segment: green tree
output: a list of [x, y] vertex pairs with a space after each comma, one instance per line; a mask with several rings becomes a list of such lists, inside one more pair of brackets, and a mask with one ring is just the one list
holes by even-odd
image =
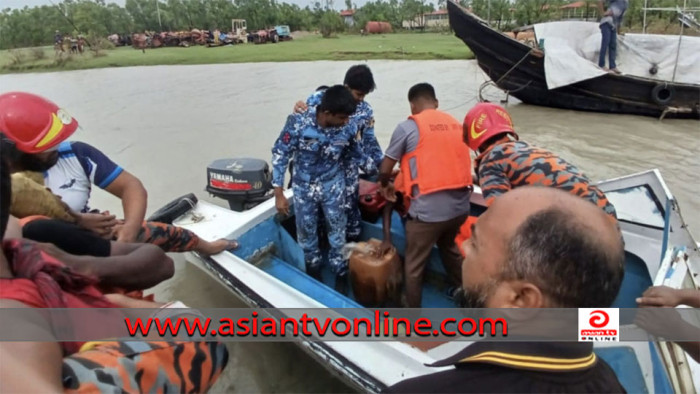
[[332, 10], [326, 10], [322, 16], [319, 23], [319, 29], [321, 33], [324, 38], [328, 38], [337, 33], [344, 31], [345, 27], [345, 23], [338, 13]]

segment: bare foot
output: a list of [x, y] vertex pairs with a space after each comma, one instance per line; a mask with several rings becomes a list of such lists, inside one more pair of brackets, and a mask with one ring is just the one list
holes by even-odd
[[234, 250], [239, 247], [239, 243], [235, 240], [220, 239], [212, 242], [209, 242], [201, 240], [195, 251], [208, 255], [212, 255], [220, 253], [226, 250]]

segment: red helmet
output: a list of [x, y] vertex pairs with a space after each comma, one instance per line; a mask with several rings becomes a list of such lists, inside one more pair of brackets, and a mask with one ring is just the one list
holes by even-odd
[[18, 150], [27, 153], [39, 153], [51, 149], [66, 139], [75, 132], [79, 123], [65, 111], [52, 102], [42, 97], [33, 94], [22, 92], [11, 92], [0, 95], [0, 132], [15, 143]]
[[478, 151], [479, 147], [490, 138], [501, 133], [508, 133], [512, 135], [517, 139], [518, 137], [514, 130], [511, 117], [503, 107], [492, 103], [479, 103], [470, 110], [464, 119], [463, 128], [463, 139], [473, 151]]

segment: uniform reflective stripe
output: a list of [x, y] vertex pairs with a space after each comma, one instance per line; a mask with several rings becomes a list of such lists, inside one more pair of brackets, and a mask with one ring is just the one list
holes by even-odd
[[490, 351], [482, 353], [462, 359], [458, 362], [490, 362], [508, 366], [531, 368], [549, 370], [568, 370], [585, 369], [595, 364], [597, 360], [595, 353], [592, 353], [588, 356], [581, 358], [574, 359], [521, 355]]

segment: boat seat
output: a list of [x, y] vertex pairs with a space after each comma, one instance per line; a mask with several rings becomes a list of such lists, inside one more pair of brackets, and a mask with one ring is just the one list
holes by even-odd
[[620, 290], [616, 298], [611, 307], [618, 308], [637, 308], [636, 298], [640, 296], [648, 287], [652, 286], [653, 283], [645, 263], [641, 258], [629, 252], [625, 252], [625, 271]]
[[[620, 382], [628, 393], [647, 393], [650, 391], [646, 386], [644, 379], [644, 375], [638, 358], [632, 347], [628, 346], [616, 346], [612, 347], [598, 347], [593, 349], [596, 355], [605, 361], [614, 371]], [[651, 357], [653, 388], [652, 392], [656, 394], [667, 393], [674, 393], [672, 387], [656, 348], [653, 343], [648, 343], [650, 353]]]
[[596, 355], [605, 361], [612, 368], [622, 385], [628, 393], [648, 393], [649, 391], [646, 387], [641, 367], [634, 351], [631, 347], [626, 346], [610, 347], [594, 348]]

